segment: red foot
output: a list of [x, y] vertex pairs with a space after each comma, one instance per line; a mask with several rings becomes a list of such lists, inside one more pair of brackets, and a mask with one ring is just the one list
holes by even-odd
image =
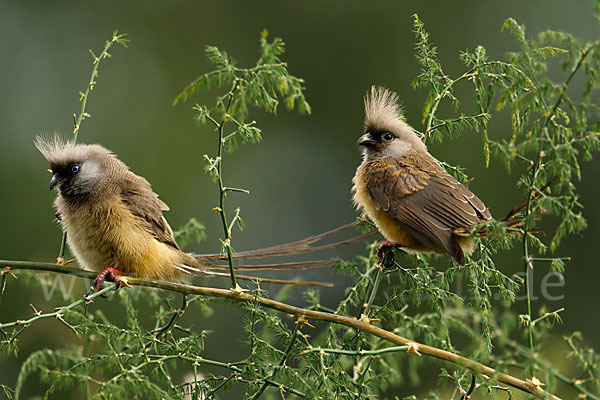
[[107, 268], [100, 272], [97, 276], [94, 281], [97, 290], [100, 291], [102, 288], [102, 283], [106, 281], [118, 283], [117, 289], [123, 282], [117, 275], [127, 275], [126, 273], [120, 270], [113, 268]]
[[379, 247], [377, 251], [377, 256], [381, 265], [385, 267], [391, 267], [394, 261], [394, 257], [393, 250], [400, 247], [400, 244], [395, 242], [383, 242]]

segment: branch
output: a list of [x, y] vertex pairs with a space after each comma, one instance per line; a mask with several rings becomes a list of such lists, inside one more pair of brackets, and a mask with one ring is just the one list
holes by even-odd
[[[407, 346], [409, 354], [426, 355], [446, 361], [467, 368], [476, 374], [482, 375], [530, 394], [539, 398], [548, 398], [554, 400], [561, 400], [560, 398], [544, 391], [537, 385], [530, 381], [525, 381], [498, 371], [490, 367], [457, 354], [413, 341], [395, 334], [366, 322], [367, 319], [360, 319], [319, 311], [309, 310], [273, 300], [259, 297], [234, 290], [230, 290], [195, 286], [190, 285], [131, 277], [127, 277], [127, 281], [130, 285], [152, 287], [187, 294], [193, 294], [227, 299], [240, 302], [259, 304], [265, 307], [299, 317], [345, 325], [380, 338], [400, 346]], [[88, 278], [94, 277], [95, 273], [48, 263], [0, 260], [0, 265], [14, 269], [42, 270], [61, 273]]]

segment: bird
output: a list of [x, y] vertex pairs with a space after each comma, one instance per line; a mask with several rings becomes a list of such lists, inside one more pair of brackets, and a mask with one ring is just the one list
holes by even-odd
[[160, 280], [174, 280], [182, 270], [202, 267], [193, 257], [181, 251], [173, 236], [173, 231], [162, 213], [170, 209], [152, 190], [150, 183], [144, 178], [135, 174], [109, 150], [98, 144], [75, 144], [55, 136], [49, 139], [38, 136], [35, 141], [36, 147], [48, 161], [52, 175], [49, 190], [56, 189], [58, 193], [54, 204], [62, 226], [67, 233], [67, 242], [73, 254], [84, 269], [101, 272], [96, 280], [97, 285], [107, 277], [119, 282], [123, 281], [114, 275], [130, 275]]
[[[175, 241], [172, 230], [162, 213], [170, 209], [156, 194], [146, 179], [134, 173], [111, 151], [99, 144], [75, 144], [56, 135], [50, 138], [39, 136], [35, 139], [35, 145], [49, 163], [51, 173], [50, 190], [56, 190], [58, 194], [54, 202], [57, 217], [67, 236], [67, 242], [76, 259], [84, 269], [99, 272], [94, 284], [99, 291], [105, 279], [127, 286], [126, 275], [165, 281], [179, 280], [182, 274], [189, 274], [205, 276], [229, 276], [228, 273], [211, 271], [227, 268], [221, 265], [214, 265], [212, 261], [224, 259], [220, 254], [195, 255], [183, 252]], [[333, 247], [352, 242], [348, 240], [315, 248], [310, 245], [339, 231], [334, 230], [329, 232], [289, 244], [240, 253], [235, 258], [255, 258], [292, 254]], [[246, 266], [237, 264], [236, 269], [253, 270], [289, 270], [336, 265], [340, 260], [315, 261]], [[305, 285], [332, 286], [326, 283], [270, 279], [235, 275], [240, 279], [261, 281], [271, 283]]]
[[464, 185], [451, 176], [429, 152], [425, 144], [410, 125], [403, 120], [403, 114], [398, 95], [385, 88], [373, 86], [364, 98], [364, 132], [356, 144], [362, 148], [363, 159], [352, 180], [353, 201], [356, 208], [373, 222], [389, 242], [383, 243], [377, 252], [380, 262], [389, 248], [398, 248], [409, 253], [433, 253], [448, 254], [461, 266], [466, 264], [466, 255], [473, 253], [475, 240], [470, 233], [470, 228], [493, 220], [491, 213], [482, 201]]

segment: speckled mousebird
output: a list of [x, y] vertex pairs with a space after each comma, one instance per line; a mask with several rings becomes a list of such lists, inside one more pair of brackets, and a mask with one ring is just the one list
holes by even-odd
[[[466, 187], [446, 172], [435, 158], [430, 155], [425, 144], [408, 124], [403, 121], [398, 96], [385, 88], [373, 87], [365, 98], [365, 132], [356, 143], [363, 148], [363, 159], [353, 179], [353, 198], [355, 205], [375, 223], [379, 230], [390, 242], [384, 244], [382, 248], [396, 246], [409, 252], [424, 252], [447, 253], [460, 265], [465, 265], [465, 256], [474, 250], [474, 239], [469, 233], [469, 228], [486, 221], [492, 221], [492, 216], [482, 201]], [[381, 260], [381, 250], [378, 254]]]

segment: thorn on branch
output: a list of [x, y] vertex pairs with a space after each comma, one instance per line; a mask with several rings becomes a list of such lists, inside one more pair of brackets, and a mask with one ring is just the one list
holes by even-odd
[[237, 282], [235, 287], [230, 289], [230, 290], [234, 295], [238, 296], [242, 294], [247, 291], [249, 290], [247, 289], [242, 288]]
[[416, 355], [421, 356], [421, 353], [419, 352], [419, 348], [418, 344], [413, 342], [409, 342], [408, 344], [407, 342], [407, 353]]
[[72, 259], [66, 260], [62, 257], [57, 257], [57, 259], [56, 264], [61, 266], [65, 266], [75, 261], [76, 261], [76, 259]]
[[305, 325], [311, 327], [311, 328], [315, 328], [316, 327], [311, 324], [310, 325], [308, 318], [304, 315], [299, 315], [297, 319], [296, 324], [299, 327], [301, 327]]
[[536, 389], [540, 390], [543, 385], [544, 387], [544, 385], [537, 377], [533, 376], [531, 379], [527, 379], [526, 382], [530, 385], [534, 387]]
[[378, 322], [382, 320], [380, 319], [373, 319], [369, 318], [366, 314], [361, 314], [361, 316], [359, 320], [364, 323], [369, 325], [373, 322]]

